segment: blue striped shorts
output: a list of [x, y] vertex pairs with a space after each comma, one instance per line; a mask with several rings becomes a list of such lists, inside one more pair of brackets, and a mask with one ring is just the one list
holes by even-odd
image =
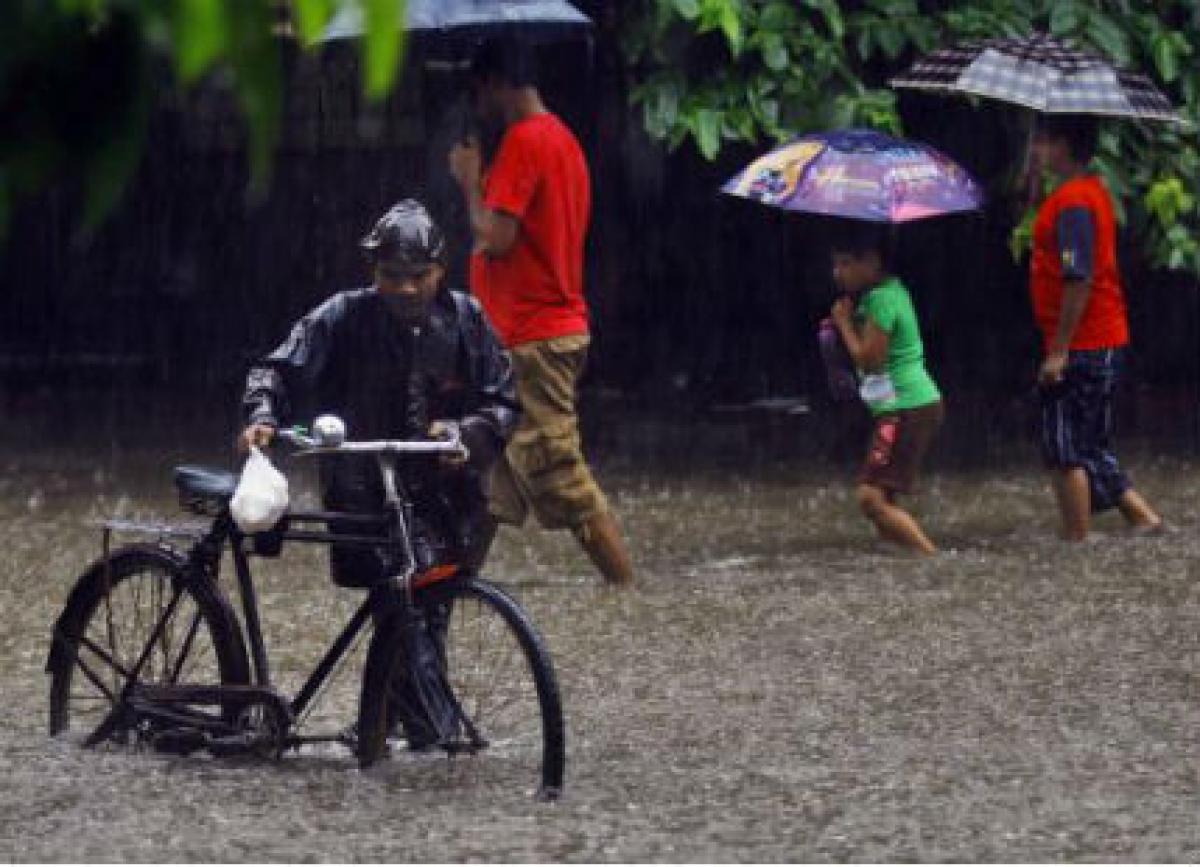
[[1082, 467], [1088, 476], [1092, 512], [1111, 509], [1130, 485], [1113, 451], [1114, 414], [1113, 407], [1117, 385], [1124, 365], [1124, 348], [1070, 351], [1063, 380], [1057, 385], [1039, 387], [1043, 459], [1048, 466], [1054, 468]]

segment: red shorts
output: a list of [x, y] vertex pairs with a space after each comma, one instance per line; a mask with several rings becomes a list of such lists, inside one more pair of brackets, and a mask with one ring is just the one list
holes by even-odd
[[891, 492], [908, 493], [913, 490], [924, 457], [944, 419], [944, 404], [940, 401], [920, 407], [877, 416], [867, 455], [858, 478], [859, 484], [867, 484]]

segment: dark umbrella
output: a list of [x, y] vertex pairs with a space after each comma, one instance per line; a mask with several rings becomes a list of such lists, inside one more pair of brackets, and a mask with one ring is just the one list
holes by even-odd
[[[539, 41], [587, 35], [592, 23], [589, 18], [564, 0], [408, 0], [405, 4], [405, 30], [424, 37], [440, 35], [470, 40], [510, 32], [520, 33], [525, 39]], [[342, 9], [330, 22], [321, 38], [323, 42], [357, 38], [364, 32], [362, 13], [358, 7], [349, 6]]]
[[1093, 115], [1186, 123], [1163, 93], [1144, 75], [1116, 68], [1106, 59], [1072, 47], [1048, 34], [1034, 33], [1025, 37], [980, 40], [940, 49], [917, 61], [907, 72], [890, 79], [893, 88], [916, 89], [946, 94], [974, 95], [1019, 105], [1044, 113]]
[[805, 135], [758, 158], [722, 187], [724, 193], [753, 200], [782, 210], [875, 222], [901, 223], [980, 208], [984, 199], [981, 187], [963, 168], [935, 149], [924, 144], [898, 139], [873, 130], [858, 129]]

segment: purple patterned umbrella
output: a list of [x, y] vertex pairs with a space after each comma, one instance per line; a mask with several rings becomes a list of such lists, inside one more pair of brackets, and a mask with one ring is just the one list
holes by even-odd
[[805, 135], [758, 158], [722, 187], [724, 193], [757, 201], [783, 210], [876, 222], [899, 223], [958, 212], [978, 210], [983, 204], [983, 189], [962, 167], [928, 145], [901, 140], [872, 130], [856, 129]]

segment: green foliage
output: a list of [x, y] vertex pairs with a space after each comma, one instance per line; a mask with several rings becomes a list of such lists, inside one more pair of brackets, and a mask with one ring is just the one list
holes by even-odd
[[[726, 141], [754, 142], [763, 137], [781, 140], [804, 128], [862, 122], [897, 129], [894, 95], [882, 88], [866, 86], [852, 65], [847, 43], [851, 23], [835, 0], [655, 0], [631, 24], [624, 41], [628, 57], [641, 75], [633, 98], [641, 105], [647, 130], [674, 147], [690, 139], [707, 158], [714, 159]], [[856, 21], [855, 39], [869, 25]]]
[[389, 91], [401, 58], [402, 45], [399, 36], [403, 19], [403, 5], [395, 0], [362, 0], [366, 29], [365, 38], [364, 88], [369, 97], [377, 100], [383, 98]]
[[111, 210], [138, 164], [153, 95], [160, 85], [187, 88], [214, 74], [232, 88], [246, 122], [253, 182], [260, 190], [267, 183], [281, 122], [283, 78], [280, 23], [290, 16], [302, 46], [311, 49], [333, 15], [347, 5], [361, 7], [367, 29], [362, 43], [364, 91], [375, 100], [389, 92], [401, 61], [403, 0], [177, 0], [16, 0], [6, 6], [0, 33], [0, 235], [16, 198], [38, 190], [60, 177], [79, 177], [86, 191], [85, 224], [93, 227]]
[[[1095, 162], [1117, 198], [1121, 218], [1138, 234], [1153, 264], [1200, 273], [1200, 204], [1190, 192], [1200, 189], [1200, 11], [1194, 0], [1158, 0], [1154, 5], [1115, 0], [652, 0], [645, 0], [627, 22], [622, 41], [636, 81], [632, 94], [650, 134], [674, 149], [689, 141], [710, 161], [730, 142], [765, 144], [811, 131], [861, 124], [899, 133], [903, 127], [887, 80], [930, 49], [973, 38], [1025, 35], [1035, 29], [1047, 31], [1157, 80], [1193, 126], [1182, 130], [1166, 124], [1113, 121]], [[1012, 238], [1015, 253], [1028, 241], [1019, 226]]]
[[1011, 233], [1009, 239], [1009, 249], [1014, 259], [1019, 259], [1031, 249], [1033, 237], [1033, 228], [1036, 217], [1036, 211], [1031, 208], [1026, 211]]

